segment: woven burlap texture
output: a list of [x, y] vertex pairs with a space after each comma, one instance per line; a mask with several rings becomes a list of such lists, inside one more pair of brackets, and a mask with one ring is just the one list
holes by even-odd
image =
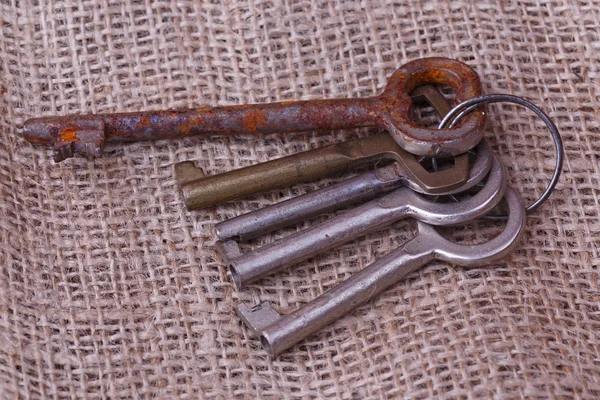
[[[570, 0], [481, 2], [272, 1], [105, 0], [41, 1], [0, 0], [0, 393], [2, 398], [312, 398], [597, 398], [600, 394], [599, 188], [600, 132], [600, 3]], [[527, 233], [514, 254], [493, 266], [468, 269], [434, 262], [274, 360], [269, 358], [233, 313], [237, 303], [270, 300], [285, 312], [307, 302], [401, 244], [412, 234], [408, 222], [374, 233], [236, 292], [226, 269], [215, 256], [212, 226], [219, 221], [327, 184], [327, 179], [193, 212], [186, 211], [173, 174], [174, 163], [192, 159], [210, 175], [367, 134], [373, 130], [238, 137], [205, 137], [107, 147], [104, 158], [92, 161], [77, 157], [55, 165], [49, 148], [31, 145], [21, 138], [23, 121], [34, 116], [145, 110], [318, 98], [365, 97], [381, 92], [389, 75], [404, 62], [427, 56], [446, 56], [466, 62], [479, 73], [486, 93], [501, 92], [523, 96], [543, 106], [562, 131], [567, 155], [564, 173], [550, 202], [528, 220]], [[528, 202], [542, 192], [553, 169], [553, 146], [544, 126], [531, 113], [508, 107], [491, 108], [486, 136], [510, 171], [510, 181]], [[466, 240], [480, 240], [488, 227], [478, 224], [484, 233], [469, 229], [458, 232]]]

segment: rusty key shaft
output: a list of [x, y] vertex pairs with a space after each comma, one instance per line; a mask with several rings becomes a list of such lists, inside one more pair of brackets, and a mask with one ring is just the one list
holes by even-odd
[[90, 115], [74, 115], [36, 118], [26, 121], [24, 131], [26, 139], [32, 143], [55, 144], [55, 161], [61, 161], [79, 152], [94, 157], [100, 157], [104, 143], [108, 143], [162, 139], [171, 139], [203, 134], [207, 135], [226, 134], [264, 134], [278, 132], [296, 132], [318, 130], [330, 130], [373, 126], [377, 124], [376, 116], [368, 113], [374, 106], [374, 97], [364, 99], [334, 99], [231, 106], [209, 107], [190, 109]]

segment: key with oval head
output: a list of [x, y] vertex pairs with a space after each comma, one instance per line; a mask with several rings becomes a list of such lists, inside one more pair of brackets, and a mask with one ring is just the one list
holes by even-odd
[[463, 223], [484, 215], [490, 211], [502, 198], [506, 185], [504, 169], [497, 157], [493, 156], [492, 166], [485, 186], [472, 197], [457, 203], [437, 203], [426, 199], [408, 188], [401, 188], [379, 198], [354, 208], [345, 213], [261, 247], [249, 252], [242, 254], [237, 242], [233, 240], [216, 243], [216, 250], [222, 260], [229, 268], [236, 287], [240, 288], [259, 279], [365, 234], [405, 218], [413, 218], [434, 225], [451, 225]]
[[505, 196], [509, 211], [509, 217], [503, 231], [490, 241], [475, 245], [462, 245], [448, 241], [441, 236], [430, 226], [421, 222], [417, 222], [418, 232], [417, 236], [399, 248], [394, 250], [302, 307], [292, 313], [280, 315], [267, 300], [252, 308], [242, 303], [238, 307], [237, 314], [260, 340], [267, 353], [272, 357], [276, 356], [312, 334], [318, 331], [398, 282], [414, 271], [432, 261], [437, 260], [460, 266], [480, 266], [493, 263], [504, 257], [516, 246], [524, 229], [526, 218], [524, 207], [518, 194], [510, 186], [506, 191]]
[[431, 156], [452, 156], [464, 153], [475, 146], [483, 136], [484, 115], [482, 111], [473, 112], [456, 128], [438, 130], [434, 133], [429, 129], [417, 125], [411, 121], [411, 91], [420, 85], [439, 84], [451, 86], [456, 92], [455, 103], [482, 95], [481, 85], [477, 74], [464, 63], [446, 58], [424, 58], [407, 63], [392, 74], [384, 91], [378, 96], [367, 98], [290, 101], [277, 103], [197, 108], [193, 109], [90, 115], [73, 115], [30, 119], [24, 123], [24, 137], [32, 143], [54, 144], [54, 160], [58, 162], [79, 153], [92, 157], [101, 157], [105, 143], [177, 138], [205, 134], [262, 134], [374, 127], [387, 130], [401, 147], [412, 154]]
[[[219, 223], [215, 225], [215, 233], [219, 240], [227, 240], [246, 241], [251, 239], [299, 222], [308, 220], [321, 214], [338, 209], [350, 204], [357, 204], [371, 199], [386, 192], [405, 186], [422, 193], [423, 189], [394, 165], [391, 165], [366, 172], [342, 182], [271, 205], [262, 208]], [[436, 193], [440, 195], [450, 195], [468, 190], [480, 182], [489, 172], [492, 162], [492, 154], [488, 145], [484, 138], [476, 148], [474, 152], [474, 161], [470, 167], [468, 179], [463, 185], [451, 191]]]

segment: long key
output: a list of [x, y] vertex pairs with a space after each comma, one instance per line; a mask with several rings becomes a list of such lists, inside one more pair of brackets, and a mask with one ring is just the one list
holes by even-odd
[[280, 315], [267, 300], [252, 308], [248, 307], [243, 303], [238, 306], [238, 315], [259, 339], [270, 357], [274, 357], [361, 305], [367, 302], [375, 296], [398, 282], [414, 271], [435, 259], [455, 265], [468, 266], [479, 266], [492, 263], [504, 257], [516, 246], [524, 229], [526, 219], [524, 207], [517, 193], [510, 186], [506, 191], [505, 196], [509, 210], [509, 217], [503, 232], [490, 241], [475, 245], [461, 245], [448, 241], [438, 234], [432, 227], [417, 221], [418, 233], [416, 237], [368, 266], [351, 277], [290, 314]]
[[481, 110], [470, 114], [459, 127], [434, 131], [414, 124], [410, 117], [412, 103], [409, 93], [418, 86], [430, 84], [449, 85], [456, 91], [456, 103], [482, 95], [480, 80], [476, 73], [468, 66], [458, 61], [444, 58], [424, 58], [407, 63], [392, 74], [385, 89], [379, 96], [367, 98], [290, 101], [278, 103], [197, 108], [191, 109], [108, 114], [48, 117], [30, 119], [24, 123], [24, 137], [32, 143], [54, 144], [54, 160], [58, 162], [77, 154], [84, 154], [91, 158], [101, 157], [105, 143], [109, 143], [176, 138], [204, 134], [260, 134], [308, 131], [325, 131], [363, 127], [374, 127], [387, 130], [400, 146], [412, 154], [434, 156], [454, 156], [468, 151], [478, 143], [483, 135], [484, 115]]
[[315, 149], [270, 161], [214, 175], [205, 176], [201, 169], [194, 166], [192, 162], [186, 161], [176, 165], [176, 175], [186, 207], [189, 211], [203, 208], [227, 201], [245, 197], [257, 193], [338, 174], [356, 166], [384, 160], [393, 160], [398, 164], [399, 174], [410, 180], [419, 191], [434, 194], [443, 193], [463, 186], [469, 175], [468, 155], [464, 154], [454, 158], [454, 167], [436, 172], [428, 172], [417, 160], [415, 156], [406, 152], [385, 132], [364, 138]]
[[[246, 241], [287, 226], [310, 219], [324, 213], [338, 209], [350, 204], [357, 204], [405, 185], [418, 193], [423, 190], [409, 178], [400, 173], [395, 165], [391, 165], [363, 173], [357, 176], [336, 184], [308, 193], [226, 220], [215, 225], [215, 232], [219, 240], [232, 239], [238, 241]], [[492, 162], [492, 155], [488, 145], [484, 138], [475, 149], [475, 160], [469, 170], [469, 176], [465, 183], [458, 188], [447, 192], [438, 193], [438, 195], [448, 195], [458, 193], [469, 189], [480, 182], [489, 172]]]
[[401, 188], [379, 198], [352, 209], [343, 214], [264, 246], [244, 254], [240, 250], [237, 242], [231, 240], [216, 243], [216, 250], [222, 260], [229, 268], [236, 286], [240, 288], [261, 278], [360, 236], [365, 233], [376, 230], [401, 219], [410, 217], [434, 225], [450, 225], [463, 223], [481, 216], [490, 211], [502, 198], [506, 185], [504, 169], [499, 160], [494, 155], [491, 169], [485, 186], [471, 198], [455, 203], [437, 203], [427, 200], [408, 188]]

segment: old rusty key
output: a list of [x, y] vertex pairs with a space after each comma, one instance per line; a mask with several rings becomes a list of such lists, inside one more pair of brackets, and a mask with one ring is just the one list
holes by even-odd
[[[441, 194], [463, 186], [468, 177], [469, 171], [467, 153], [454, 158], [454, 168], [433, 172], [429, 172], [419, 164], [416, 157], [403, 149], [386, 133], [380, 133], [369, 137], [310, 150], [274, 160], [214, 175], [206, 175], [190, 161], [178, 163], [175, 167], [177, 177], [187, 209], [193, 210], [248, 196], [257, 193], [338, 174], [358, 165], [383, 160], [396, 160], [396, 165], [390, 167], [397, 172], [391, 173], [416, 191], [432, 194]], [[442, 118], [450, 109], [450, 105], [438, 88], [432, 85], [419, 86], [412, 94], [415, 102], [426, 101], [431, 104]]]
[[379, 96], [368, 98], [314, 100], [190, 109], [108, 114], [46, 117], [31, 119], [24, 123], [24, 137], [31, 143], [54, 144], [54, 160], [58, 162], [79, 153], [92, 157], [101, 157], [105, 143], [177, 138], [203, 134], [260, 134], [375, 127], [387, 130], [401, 147], [412, 154], [428, 156], [452, 156], [464, 153], [474, 147], [482, 139], [484, 120], [483, 111], [473, 112], [456, 128], [433, 131], [415, 124], [410, 118], [412, 103], [409, 93], [419, 86], [430, 84], [448, 85], [456, 91], [455, 103], [481, 95], [481, 85], [477, 74], [465, 64], [455, 60], [444, 58], [424, 58], [407, 63], [392, 74], [384, 91]]

